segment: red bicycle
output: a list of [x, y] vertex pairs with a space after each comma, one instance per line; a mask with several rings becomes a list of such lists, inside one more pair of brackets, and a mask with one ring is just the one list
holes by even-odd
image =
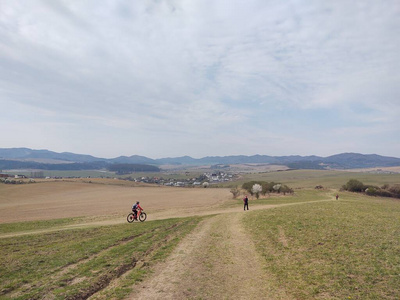
[[143, 210], [139, 209], [137, 213], [138, 218], [135, 219], [134, 213], [132, 212], [128, 214], [127, 219], [128, 222], [131, 223], [136, 220], [142, 222], [146, 221], [147, 215]]

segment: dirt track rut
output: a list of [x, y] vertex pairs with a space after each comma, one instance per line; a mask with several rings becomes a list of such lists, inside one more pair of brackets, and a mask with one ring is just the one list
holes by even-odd
[[288, 299], [287, 295], [279, 294], [276, 290], [272, 291], [266, 274], [262, 267], [262, 259], [257, 253], [253, 244], [241, 224], [241, 218], [246, 217], [247, 212], [216, 215], [204, 221], [187, 237], [181, 243], [167, 260], [157, 266], [153, 276], [145, 281], [135, 288], [135, 293], [131, 294], [129, 299]]

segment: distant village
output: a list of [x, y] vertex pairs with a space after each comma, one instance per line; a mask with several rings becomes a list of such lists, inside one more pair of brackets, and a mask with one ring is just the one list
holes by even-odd
[[[155, 184], [167, 186], [183, 187], [194, 186], [199, 186], [203, 185], [204, 187], [210, 184], [214, 184], [226, 182], [231, 181], [239, 175], [235, 174], [228, 174], [227, 172], [217, 171], [205, 173], [197, 177], [182, 179], [183, 178], [178, 179], [148, 176], [134, 177], [131, 176], [117, 179], [132, 181], [142, 183]], [[31, 183], [35, 182], [33, 178], [29, 178], [25, 175], [12, 175], [8, 174], [0, 173], [0, 183], [13, 184]], [[41, 176], [30, 176], [34, 178], [57, 179], [63, 179], [64, 177], [43, 177], [43, 172], [39, 172]], [[82, 178], [80, 177], [65, 177], [66, 178]], [[21, 179], [29, 179], [29, 181], [24, 181]], [[184, 175], [189, 177], [189, 172]]]
[[[27, 182], [22, 180], [28, 178], [24, 175], [11, 175], [3, 173], [0, 173], [0, 183], [11, 184], [18, 184], [27, 183]], [[30, 178], [28, 182], [28, 183], [33, 183], [34, 181], [34, 180]]]
[[130, 177], [124, 179], [126, 180], [131, 180], [137, 182], [156, 184], [168, 186], [184, 187], [187, 186], [198, 186], [216, 183], [220, 183], [230, 181], [238, 175], [234, 174], [230, 174], [223, 172], [215, 172], [211, 173], [205, 173], [200, 176], [195, 178], [183, 179], [174, 179], [168, 178], [166, 179], [162, 177], [142, 177], [134, 178]]

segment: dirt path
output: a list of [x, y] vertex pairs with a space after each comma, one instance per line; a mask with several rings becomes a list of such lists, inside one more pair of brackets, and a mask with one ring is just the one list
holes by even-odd
[[[149, 215], [149, 220], [177, 217], [182, 217], [198, 215], [215, 215], [201, 222], [189, 235], [185, 237], [165, 261], [154, 266], [153, 274], [133, 288], [135, 292], [126, 299], [290, 299], [268, 275], [264, 267], [266, 262], [259, 255], [256, 251], [253, 243], [246, 233], [242, 224], [243, 218], [251, 216], [251, 211], [294, 205], [305, 205], [319, 202], [332, 201], [330, 198], [316, 201], [291, 203], [286, 204], [250, 206], [250, 211], [244, 212], [242, 206], [230, 208], [217, 208], [207, 211], [195, 208], [178, 208], [170, 211], [156, 212]], [[15, 236], [23, 234], [32, 234], [90, 226], [99, 226], [126, 223], [126, 218], [119, 218], [60, 227], [49, 230], [13, 233], [8, 235], [0, 235], [0, 238], [8, 236]]]
[[[216, 208], [209, 210], [204, 210], [204, 208], [181, 208], [165, 210], [161, 211], [159, 210], [152, 213], [148, 213], [147, 221], [166, 219], [176, 217], [180, 217], [201, 216], [217, 214], [229, 214], [242, 211], [242, 206], [231, 208]], [[105, 220], [95, 221], [55, 227], [47, 229], [34, 230], [14, 232], [15, 233], [0, 233], [0, 238], [16, 237], [19, 236], [52, 232], [63, 230], [67, 230], [79, 228], [102, 226], [122, 224], [127, 222], [125, 216], [118, 216], [120, 217]], [[272, 205], [250, 205], [251, 211], [265, 209], [270, 209], [278, 207], [314, 203], [316, 202], [333, 201], [330, 199], [323, 200], [311, 201]]]
[[241, 224], [241, 220], [248, 212], [235, 213], [218, 215], [204, 221], [187, 237], [181, 243], [167, 260], [156, 267], [154, 275], [137, 286], [136, 292], [127, 299], [291, 299], [279, 291], [273, 290], [269, 283], [268, 277], [262, 268], [263, 264], [262, 259], [257, 253], [253, 244]]

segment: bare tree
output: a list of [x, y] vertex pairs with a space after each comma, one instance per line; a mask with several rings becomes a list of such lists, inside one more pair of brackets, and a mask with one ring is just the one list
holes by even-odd
[[240, 191], [236, 186], [234, 189], [233, 187], [230, 191], [232, 194], [234, 199], [238, 197], [240, 193]]

